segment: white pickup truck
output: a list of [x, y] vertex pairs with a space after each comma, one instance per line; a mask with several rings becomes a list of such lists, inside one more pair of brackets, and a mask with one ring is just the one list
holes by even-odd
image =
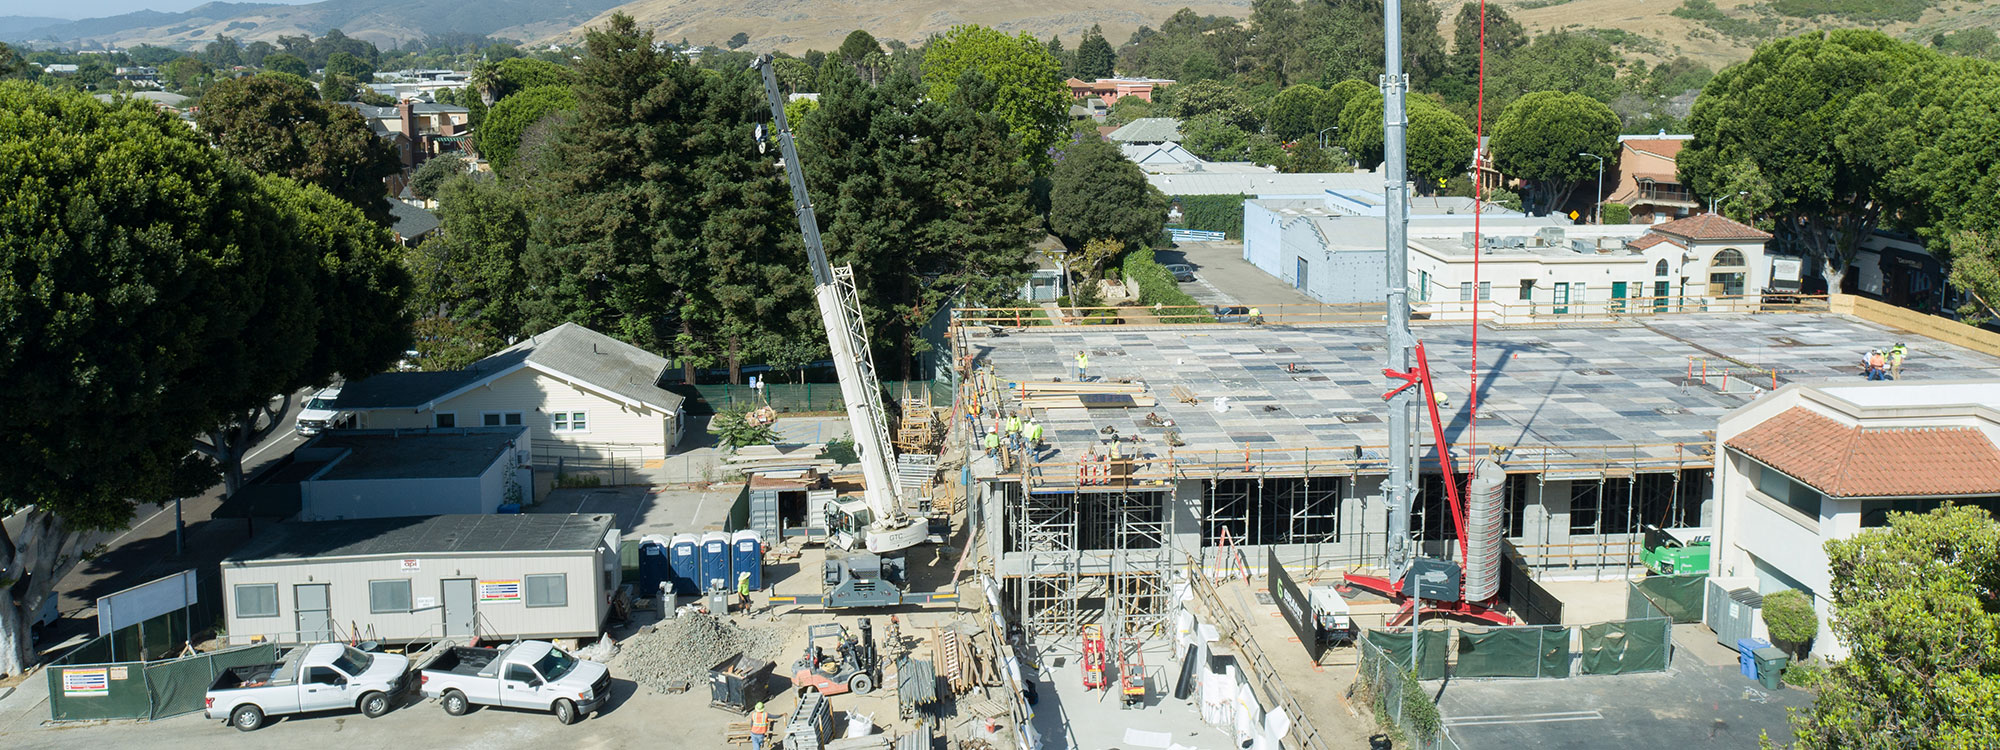
[[226, 721], [241, 731], [252, 731], [263, 726], [269, 716], [333, 710], [359, 710], [371, 719], [387, 713], [408, 687], [408, 658], [400, 655], [368, 653], [343, 644], [329, 643], [291, 649], [276, 663], [233, 667], [220, 674], [205, 695], [206, 717]]
[[610, 680], [606, 666], [578, 658], [544, 641], [526, 641], [502, 648], [444, 647], [420, 669], [422, 695], [440, 700], [445, 711], [454, 717], [465, 714], [476, 704], [552, 712], [561, 724], [571, 724], [603, 705], [608, 696]]

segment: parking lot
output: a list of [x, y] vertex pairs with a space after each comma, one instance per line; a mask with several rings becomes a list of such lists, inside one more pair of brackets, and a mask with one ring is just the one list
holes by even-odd
[[1272, 305], [1294, 303], [1315, 303], [1310, 297], [1244, 260], [1242, 243], [1238, 241], [1221, 242], [1182, 242], [1169, 249], [1155, 250], [1155, 259], [1162, 264], [1184, 263], [1193, 267], [1197, 277], [1195, 281], [1180, 283], [1181, 289], [1204, 305]]

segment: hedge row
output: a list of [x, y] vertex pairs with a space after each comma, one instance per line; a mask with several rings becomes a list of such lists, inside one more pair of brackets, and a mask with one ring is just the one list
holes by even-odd
[[1163, 312], [1172, 311], [1185, 313], [1174, 315], [1159, 315], [1161, 322], [1182, 324], [1213, 322], [1214, 318], [1207, 308], [1179, 288], [1178, 283], [1162, 264], [1158, 263], [1150, 249], [1142, 247], [1126, 254], [1122, 267], [1123, 274], [1138, 284], [1140, 304], [1149, 307], [1160, 306]]
[[1223, 232], [1228, 239], [1241, 240], [1243, 229], [1243, 203], [1254, 196], [1237, 194], [1233, 195], [1205, 195], [1175, 196], [1174, 200], [1180, 205], [1184, 217], [1180, 225], [1184, 229]]

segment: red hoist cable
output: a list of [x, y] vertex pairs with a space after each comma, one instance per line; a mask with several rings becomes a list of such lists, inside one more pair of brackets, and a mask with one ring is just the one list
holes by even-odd
[[1486, 1], [1480, 0], [1477, 94], [1475, 117], [1474, 204], [1473, 282], [1471, 357], [1468, 398], [1468, 472], [1477, 460], [1477, 421], [1479, 393], [1479, 364], [1478, 349], [1480, 321], [1479, 304], [1483, 288], [1480, 278], [1480, 262], [1482, 235], [1481, 218], [1483, 214], [1482, 197], [1483, 192], [1484, 162], [1488, 157], [1483, 136], [1483, 117], [1486, 26]]

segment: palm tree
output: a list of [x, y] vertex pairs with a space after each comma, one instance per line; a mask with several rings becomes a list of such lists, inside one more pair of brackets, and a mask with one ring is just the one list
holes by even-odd
[[469, 78], [469, 83], [479, 91], [483, 105], [489, 108], [493, 106], [499, 82], [497, 66], [490, 62], [482, 60], [474, 66]]

